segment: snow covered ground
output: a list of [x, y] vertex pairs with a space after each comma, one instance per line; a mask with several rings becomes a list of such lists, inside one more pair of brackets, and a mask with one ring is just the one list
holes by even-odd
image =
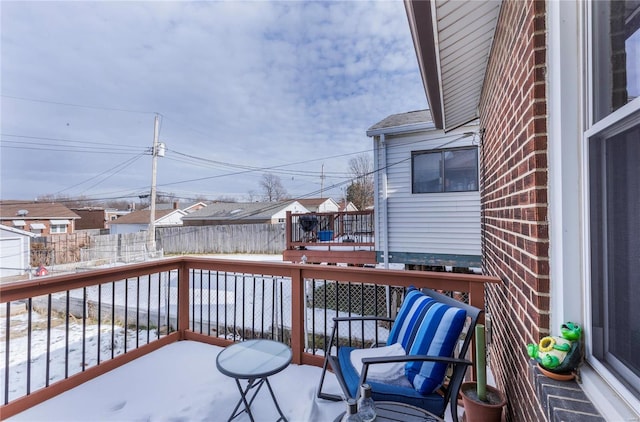
[[[220, 421], [227, 420], [240, 397], [234, 380], [221, 374], [216, 368], [216, 356], [223, 348], [190, 341], [182, 341], [164, 347], [23, 412], [8, 420], [13, 421]], [[316, 399], [315, 391], [320, 378], [321, 368], [303, 365], [289, 365], [284, 371], [269, 378], [282, 411], [289, 421], [331, 421], [345, 408], [343, 403]], [[258, 421], [275, 420], [278, 416], [267, 389], [260, 389], [258, 397], [251, 407]], [[327, 391], [340, 392], [335, 379], [331, 374], [327, 381]], [[246, 421], [250, 419], [244, 414], [234, 420]]]

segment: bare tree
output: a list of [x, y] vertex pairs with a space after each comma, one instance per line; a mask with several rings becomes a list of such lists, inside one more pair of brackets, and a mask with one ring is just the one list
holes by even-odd
[[373, 205], [374, 197], [374, 184], [372, 168], [372, 160], [370, 155], [366, 154], [362, 154], [349, 160], [349, 170], [353, 178], [352, 182], [347, 188], [347, 200], [352, 202], [358, 209], [363, 210]]
[[233, 203], [238, 202], [236, 197], [227, 195], [221, 195], [216, 198], [215, 201], [218, 202]]
[[288, 195], [285, 189], [282, 184], [280, 177], [271, 173], [264, 173], [260, 182], [264, 199], [268, 202], [274, 202], [285, 199]]

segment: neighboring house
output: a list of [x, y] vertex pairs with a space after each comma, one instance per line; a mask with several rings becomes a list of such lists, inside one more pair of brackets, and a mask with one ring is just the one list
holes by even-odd
[[99, 229], [109, 229], [110, 223], [121, 216], [129, 214], [131, 210], [118, 210], [113, 208], [91, 207], [85, 207], [81, 208], [71, 208], [74, 212], [81, 216], [80, 220], [76, 222], [76, 230]]
[[[149, 210], [135, 211], [118, 218], [110, 223], [110, 234], [116, 234], [135, 233], [143, 231], [148, 231], [151, 216]], [[154, 225], [156, 228], [180, 226], [183, 224], [182, 219], [187, 213], [178, 209], [155, 210], [155, 221]]]
[[[183, 211], [188, 214], [192, 213], [201, 209], [208, 205], [203, 202], [193, 202], [181, 205], [179, 201], [174, 201], [171, 203], [156, 203], [156, 210], [179, 209]], [[146, 207], [145, 210], [149, 210], [149, 207]]]
[[110, 209], [105, 209], [105, 224], [107, 229], [110, 229], [110, 223], [125, 215], [127, 215], [134, 211], [134, 209], [129, 209], [123, 210], [119, 209], [109, 208]]
[[75, 230], [101, 229], [105, 229], [108, 228], [108, 221], [106, 211], [104, 208], [98, 207], [84, 207], [82, 208], [72, 208], [72, 210], [81, 217], [76, 223]]
[[[635, 300], [640, 296], [640, 78], [640, 4], [636, 1], [481, 1], [464, 2], [405, 0], [405, 5], [422, 78], [435, 126], [450, 131], [469, 121], [480, 119], [480, 143], [482, 267], [484, 274], [501, 277], [502, 283], [486, 286], [487, 313], [491, 315], [490, 363], [497, 384], [508, 395], [508, 421], [565, 420], [640, 420], [640, 308]], [[543, 380], [525, 353], [527, 343], [536, 343], [547, 334], [559, 335], [561, 325], [568, 320], [582, 325], [586, 359], [580, 370], [581, 383], [567, 382], [558, 385]]]
[[310, 212], [317, 212], [321, 213], [328, 212], [335, 212], [340, 210], [340, 206], [334, 199], [330, 198], [306, 198], [304, 199], [297, 199], [297, 202], [307, 209]]
[[241, 224], [268, 224], [285, 223], [287, 210], [293, 213], [306, 213], [310, 211], [297, 201], [281, 201], [279, 202], [251, 202], [245, 203], [235, 202], [231, 203], [223, 202], [213, 203], [204, 208], [190, 214], [183, 218], [183, 226], [189, 226], [218, 225]]
[[4, 200], [0, 202], [0, 224], [30, 232], [42, 236], [60, 234], [72, 234], [75, 230], [75, 222], [80, 219], [80, 216], [62, 204], [58, 203], [32, 202], [16, 200]]
[[30, 239], [38, 235], [26, 231], [4, 225], [0, 225], [0, 279], [7, 277], [20, 276], [30, 269]]
[[376, 220], [375, 233], [377, 260], [382, 263], [401, 263], [418, 266], [480, 267], [481, 246], [480, 237], [480, 203], [478, 161], [478, 125], [467, 125], [447, 133], [435, 127], [428, 109], [389, 116], [367, 130], [367, 135], [373, 138], [374, 156], [374, 181]]
[[339, 211], [348, 211], [346, 212], [358, 211], [358, 208], [350, 201], [342, 200], [338, 203], [339, 209]]

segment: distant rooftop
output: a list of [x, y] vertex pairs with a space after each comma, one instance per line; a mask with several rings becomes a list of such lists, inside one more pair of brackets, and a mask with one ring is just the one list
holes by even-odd
[[421, 124], [432, 123], [432, 119], [430, 110], [420, 110], [403, 113], [394, 114], [387, 117], [374, 125], [367, 130], [367, 133], [370, 137], [369, 132], [375, 131], [379, 131], [382, 129], [391, 128]]
[[5, 220], [18, 218], [23, 219], [47, 219], [54, 218], [77, 219], [81, 217], [61, 203], [49, 202], [34, 202], [15, 200], [2, 200], [0, 203], [0, 219]]
[[192, 213], [187, 216], [183, 217], [183, 220], [197, 220], [201, 219], [212, 220], [225, 220], [230, 218], [247, 220], [252, 218], [257, 220], [270, 218], [276, 213], [294, 202], [291, 200], [288, 201], [270, 202], [219, 202], [211, 204], [206, 207]]

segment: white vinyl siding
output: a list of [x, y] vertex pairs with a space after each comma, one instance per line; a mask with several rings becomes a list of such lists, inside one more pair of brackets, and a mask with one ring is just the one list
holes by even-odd
[[[463, 136], [463, 132], [477, 130], [476, 126], [445, 134], [440, 130], [430, 130], [404, 135], [386, 137], [387, 212], [388, 216], [388, 251], [397, 252], [433, 254], [480, 255], [480, 196], [478, 191], [464, 192], [429, 193], [412, 194], [411, 154], [415, 151], [426, 151], [432, 149], [455, 148], [469, 146], [477, 146], [477, 136]], [[377, 234], [383, 229], [382, 214], [376, 210]], [[383, 204], [382, 183], [378, 179], [378, 203]], [[379, 237], [376, 235], [376, 249], [381, 250], [383, 245], [379, 245]], [[384, 155], [383, 151], [378, 151], [378, 161], [382, 160]], [[383, 177], [381, 172], [376, 172], [376, 178]], [[379, 168], [385, 164], [378, 162]]]

